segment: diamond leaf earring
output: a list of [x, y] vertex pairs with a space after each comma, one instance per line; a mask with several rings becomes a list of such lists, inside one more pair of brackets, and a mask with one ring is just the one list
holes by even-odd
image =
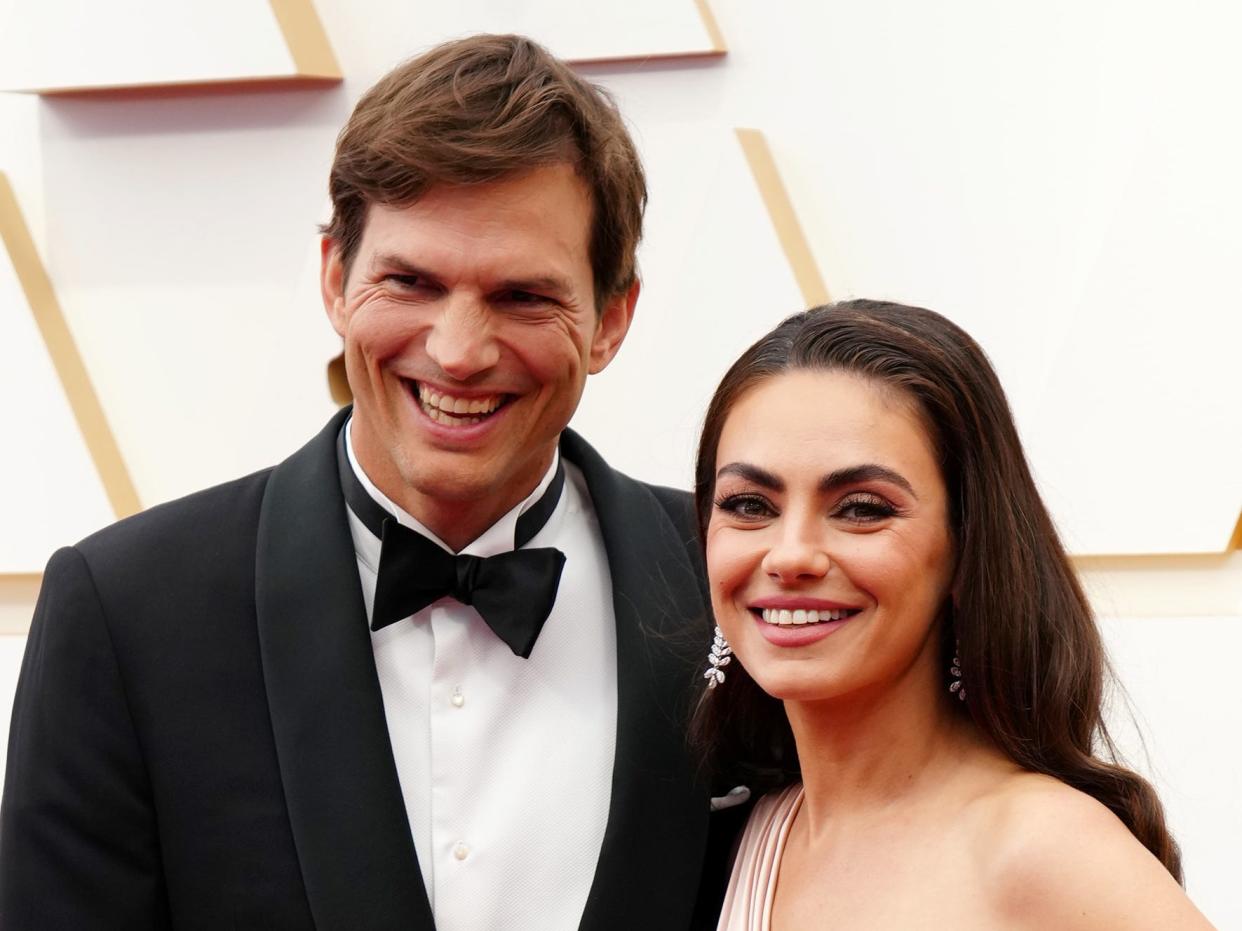
[[955, 654], [951, 660], [950, 673], [953, 678], [953, 680], [949, 686], [950, 693], [955, 693], [961, 702], [966, 700], [966, 692], [962, 675], [961, 662], [959, 656], [961, 650], [955, 641]]
[[708, 680], [707, 687], [712, 690], [725, 681], [725, 674], [722, 668], [731, 662], [732, 651], [726, 640], [720, 627], [716, 626], [714, 630], [714, 638], [708, 658], [709, 666], [705, 672], [703, 677]]

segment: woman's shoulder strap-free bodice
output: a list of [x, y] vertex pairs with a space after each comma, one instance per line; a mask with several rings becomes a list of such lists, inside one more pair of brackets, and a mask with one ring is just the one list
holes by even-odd
[[717, 931], [769, 931], [775, 887], [786, 839], [803, 798], [802, 785], [798, 783], [767, 795], [758, 801], [746, 825], [734, 863]]

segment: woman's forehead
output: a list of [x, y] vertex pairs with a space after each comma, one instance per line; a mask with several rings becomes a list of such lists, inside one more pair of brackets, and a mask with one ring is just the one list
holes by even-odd
[[863, 455], [903, 461], [924, 458], [935, 464], [934, 446], [918, 406], [912, 397], [886, 384], [848, 372], [828, 370], [793, 370], [761, 380], [738, 399], [725, 420], [718, 449], [718, 459], [747, 452], [752, 455], [766, 451], [785, 456], [812, 453], [819, 458], [851, 458]]

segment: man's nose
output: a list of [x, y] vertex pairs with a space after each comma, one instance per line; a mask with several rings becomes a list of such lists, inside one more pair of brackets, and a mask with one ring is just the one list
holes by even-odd
[[495, 366], [499, 359], [499, 350], [493, 330], [494, 322], [486, 306], [476, 297], [454, 295], [445, 301], [427, 337], [426, 353], [449, 377], [464, 381]]
[[810, 581], [824, 577], [829, 571], [832, 561], [821, 538], [806, 528], [790, 527], [785, 531], [764, 556], [762, 567], [769, 577], [783, 584], [791, 584], [801, 581]]

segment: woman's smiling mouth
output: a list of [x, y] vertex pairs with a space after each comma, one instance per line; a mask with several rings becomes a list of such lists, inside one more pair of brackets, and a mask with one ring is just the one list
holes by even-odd
[[801, 597], [781, 596], [761, 599], [747, 607], [763, 638], [775, 646], [790, 648], [807, 646], [828, 636], [845, 625], [864, 609], [824, 600]]
[[834, 621], [843, 620], [858, 613], [860, 609], [806, 609], [802, 608], [790, 609], [764, 608], [758, 610], [762, 620], [769, 624], [781, 626], [815, 624], [825, 621]]

